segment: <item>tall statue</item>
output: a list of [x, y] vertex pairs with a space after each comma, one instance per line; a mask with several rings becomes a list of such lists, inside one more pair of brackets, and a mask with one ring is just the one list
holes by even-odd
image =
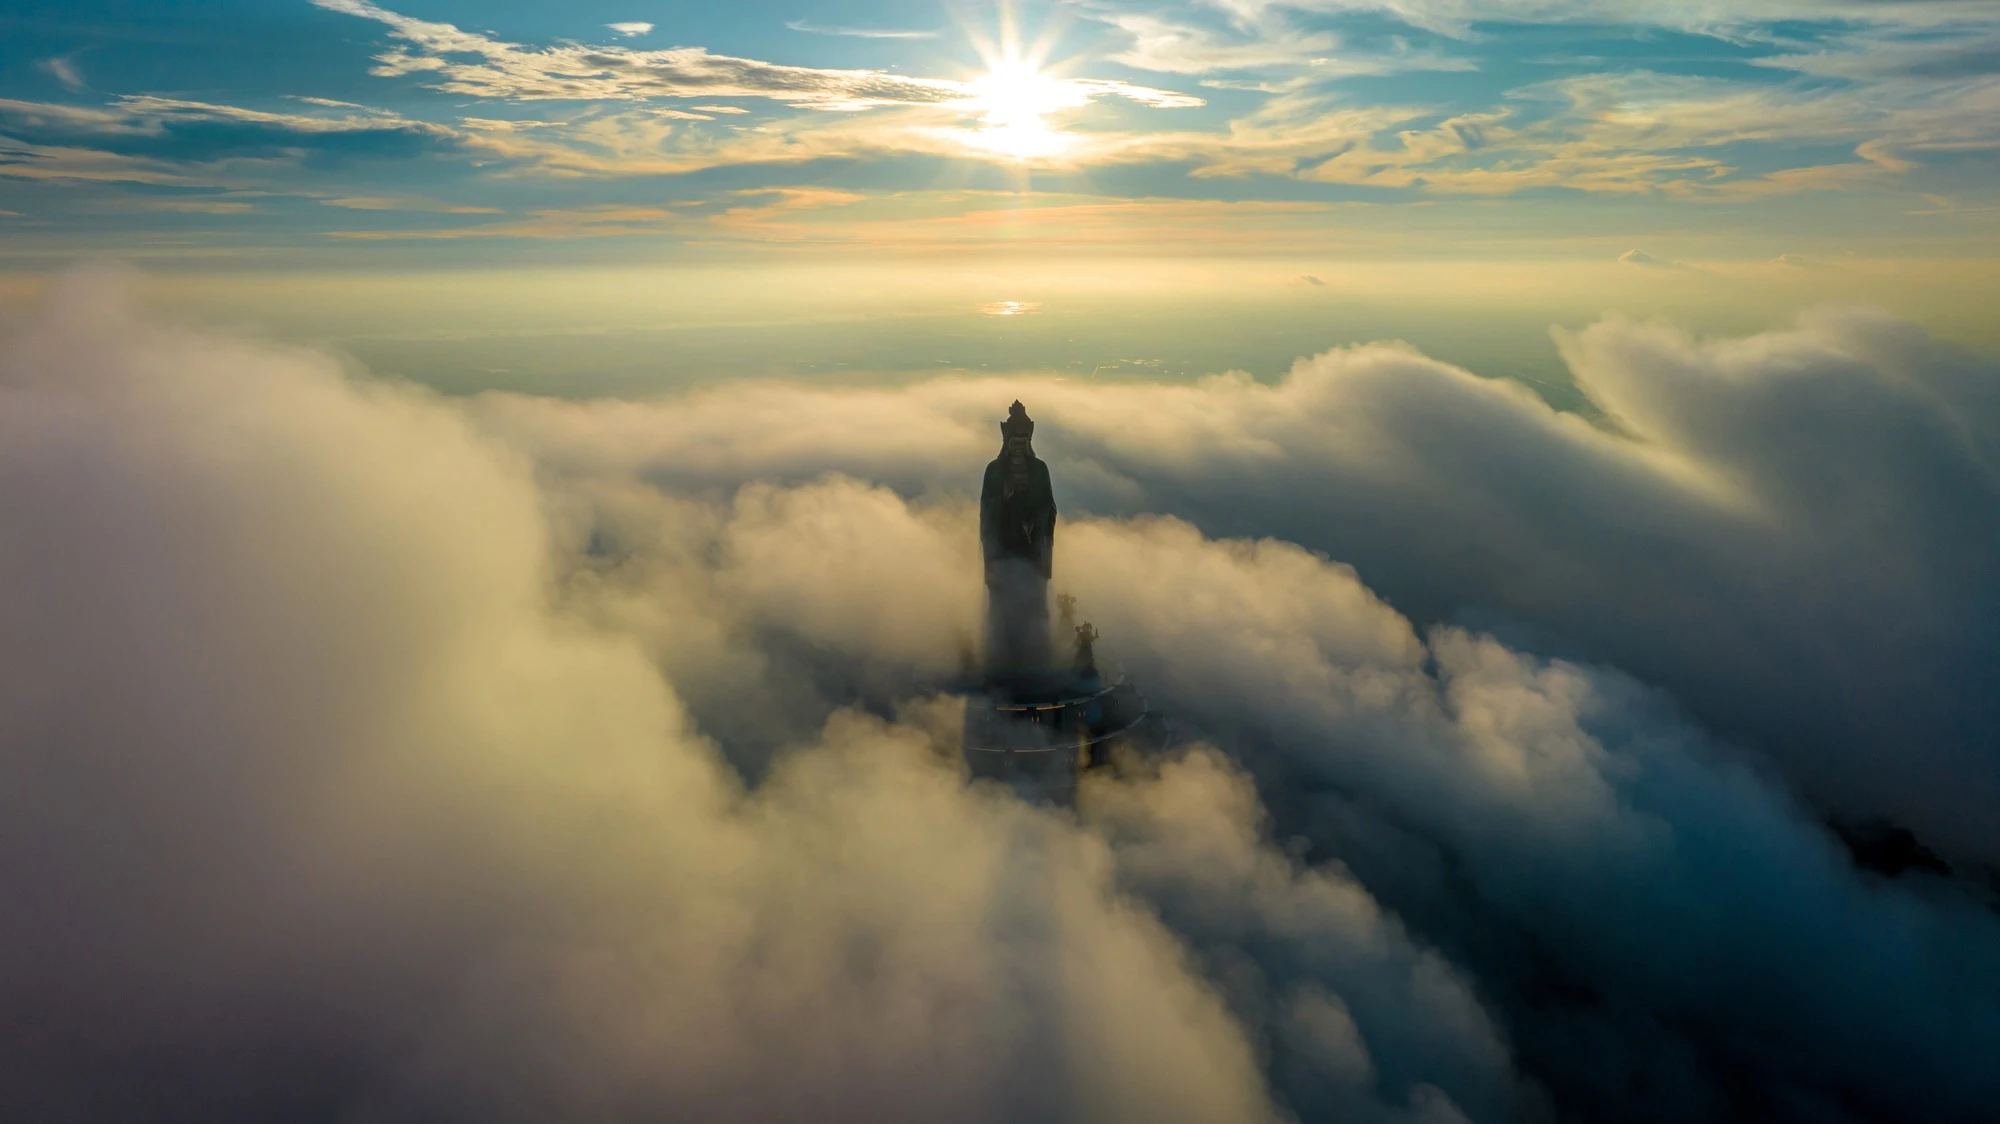
[[1002, 427], [1002, 453], [986, 467], [981, 494], [981, 534], [989, 599], [987, 649], [989, 670], [1000, 673], [1041, 671], [1051, 663], [1048, 609], [1048, 595], [1056, 512], [1048, 469], [1034, 454], [1031, 443], [1034, 424], [1021, 402], [1015, 400]]

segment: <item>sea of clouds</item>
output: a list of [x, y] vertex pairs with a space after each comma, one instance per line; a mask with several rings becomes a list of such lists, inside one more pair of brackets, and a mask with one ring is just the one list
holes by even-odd
[[[1560, 341], [1598, 423], [1397, 346], [1369, 345], [1305, 360], [1277, 386], [1227, 376], [1189, 385], [947, 380], [874, 390], [731, 384], [658, 401], [451, 400], [351, 372], [330, 356], [165, 324], [134, 307], [117, 277], [79, 273], [5, 329], [0, 366], [0, 1115], [98, 1121], [1157, 1120], [1982, 1120], [2000, 1096], [2000, 920], [1976, 880], [1999, 856], [2000, 368], [1878, 314], [1822, 311], [1788, 330], [1704, 343], [1665, 327], [1608, 321]], [[1181, 751], [1140, 775], [1091, 781], [1076, 811], [1037, 808], [963, 780], [948, 682], [976, 644], [980, 595], [972, 489], [1012, 397], [1027, 399], [1063, 505], [1056, 579], [1186, 736]], [[1896, 822], [1947, 856], [1953, 876], [1858, 872], [1828, 820]]]

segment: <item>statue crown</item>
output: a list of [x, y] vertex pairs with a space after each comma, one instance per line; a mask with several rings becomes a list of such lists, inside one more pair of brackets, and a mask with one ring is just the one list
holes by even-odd
[[1018, 432], [1024, 436], [1032, 436], [1035, 422], [1027, 415], [1024, 405], [1017, 399], [1010, 407], [1008, 418], [1001, 425], [1004, 436], [1011, 436]]

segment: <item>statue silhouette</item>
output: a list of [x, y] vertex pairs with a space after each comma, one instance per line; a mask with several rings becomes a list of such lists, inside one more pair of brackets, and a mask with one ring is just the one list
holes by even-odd
[[1033, 422], [1021, 402], [1015, 401], [1002, 425], [1003, 450], [985, 469], [981, 497], [981, 532], [988, 599], [988, 671], [1002, 674], [1041, 671], [1050, 663], [1048, 600], [1056, 510], [1047, 466], [1032, 451]]

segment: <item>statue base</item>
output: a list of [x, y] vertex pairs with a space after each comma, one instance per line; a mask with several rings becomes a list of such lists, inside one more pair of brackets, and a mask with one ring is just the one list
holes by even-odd
[[1005, 784], [1027, 800], [1070, 805], [1083, 776], [1094, 770], [1114, 768], [1124, 754], [1163, 752], [1171, 743], [1171, 729], [1142, 694], [1114, 665], [1086, 675], [1054, 670], [989, 675], [985, 693], [968, 698], [964, 724], [963, 752], [971, 777]]

